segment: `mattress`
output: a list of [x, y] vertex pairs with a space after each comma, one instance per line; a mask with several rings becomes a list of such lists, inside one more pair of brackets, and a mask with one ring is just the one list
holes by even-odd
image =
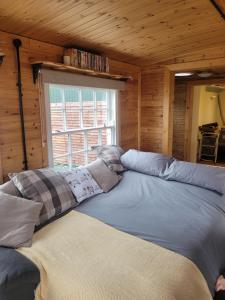
[[[123, 174], [123, 178], [119, 184], [112, 190], [108, 193], [95, 196], [81, 203], [75, 210], [93, 217], [120, 230], [136, 236], [142, 239], [152, 242], [182, 255], [192, 260], [200, 270], [204, 276], [212, 293], [213, 293], [215, 281], [220, 272], [225, 266], [225, 197], [211, 191], [191, 185], [163, 180], [157, 177], [146, 175], [131, 171], [128, 171]], [[0, 275], [0, 299], [7, 300], [16, 298], [12, 296], [15, 288], [23, 294], [22, 300], [33, 299], [33, 291], [39, 281], [39, 272], [33, 263], [15, 251], [9, 249], [7, 256], [8, 261], [3, 259], [6, 254], [4, 248], [0, 248], [0, 260], [2, 256]], [[10, 256], [16, 260], [11, 264]], [[18, 284], [15, 286], [15, 279]], [[6, 276], [8, 272], [11, 276]]]

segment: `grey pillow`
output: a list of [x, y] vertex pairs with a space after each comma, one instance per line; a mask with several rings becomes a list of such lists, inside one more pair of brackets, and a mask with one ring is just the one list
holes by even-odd
[[65, 181], [63, 177], [53, 170], [44, 168], [46, 169], [41, 169], [31, 170], [19, 173], [12, 177], [14, 183], [21, 193], [24, 198], [43, 203], [44, 204], [40, 215], [40, 221], [37, 225], [44, 223], [53, 217], [57, 216], [69, 209], [73, 207], [77, 204], [76, 200], [71, 191], [69, 185]]
[[86, 167], [89, 171], [95, 180], [104, 192], [108, 192], [110, 190], [116, 185], [117, 185], [121, 178], [122, 177], [118, 175], [114, 172], [109, 169], [101, 159], [98, 159], [93, 162], [87, 165], [86, 166]]
[[121, 161], [124, 167], [138, 172], [154, 176], [161, 176], [166, 168], [172, 161], [172, 157], [166, 156], [160, 153], [146, 152], [131, 149], [121, 156]]
[[19, 197], [23, 197], [22, 196], [20, 192], [15, 185], [12, 180], [9, 181], [1, 185], [0, 186], [0, 192], [1, 192], [15, 196]]
[[215, 167], [206, 165], [187, 162], [175, 160], [164, 173], [163, 178], [167, 180], [171, 180], [194, 185], [214, 191], [215, 191], [221, 194], [225, 194], [225, 168], [219, 167]]
[[3, 193], [0, 193], [0, 246], [16, 248], [24, 246], [31, 246], [32, 242], [32, 236], [34, 231], [35, 225], [39, 219], [40, 212], [43, 204], [34, 202], [23, 198], [18, 197]]
[[120, 158], [124, 151], [121, 147], [114, 145], [106, 145], [102, 146], [94, 146], [91, 148], [95, 151], [96, 151], [98, 158], [102, 159], [110, 169], [112, 171], [117, 172], [121, 172], [125, 170], [125, 169], [121, 163]]

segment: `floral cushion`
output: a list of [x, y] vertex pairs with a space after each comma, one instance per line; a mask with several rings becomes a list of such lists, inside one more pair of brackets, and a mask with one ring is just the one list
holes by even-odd
[[82, 201], [95, 195], [101, 193], [103, 193], [103, 190], [99, 187], [97, 183], [93, 178], [89, 171], [85, 168], [83, 167], [79, 167], [69, 171], [65, 171], [60, 173], [64, 178], [65, 180], [69, 185], [71, 189], [73, 194], [74, 194], [78, 203], [82, 202]]

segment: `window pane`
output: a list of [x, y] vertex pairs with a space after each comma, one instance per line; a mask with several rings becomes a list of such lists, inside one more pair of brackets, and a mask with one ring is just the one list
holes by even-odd
[[100, 101], [105, 101], [106, 99], [106, 91], [104, 90], [96, 90], [96, 100], [102, 102]]
[[68, 103], [66, 102], [70, 103], [79, 102], [79, 89], [77, 88], [65, 88], [64, 91], [65, 102]]
[[79, 110], [67, 110], [66, 113], [67, 125], [67, 129], [80, 129], [81, 123], [81, 115]]
[[56, 157], [62, 155], [66, 155], [68, 152], [68, 136], [66, 135], [60, 135], [58, 136], [53, 136], [52, 139], [53, 153], [53, 157]]
[[99, 110], [96, 112], [96, 116], [97, 126], [103, 126], [107, 124], [107, 111], [105, 110]]
[[86, 164], [85, 157], [85, 152], [79, 152], [81, 153], [76, 153], [72, 154], [72, 167], [76, 167], [81, 165], [85, 165]]
[[113, 143], [112, 136], [112, 129], [102, 129], [102, 143], [103, 145], [107, 145], [107, 144], [109, 145]]
[[85, 146], [84, 141], [84, 133], [82, 132], [77, 132], [79, 133], [75, 133], [71, 134], [71, 140], [72, 152], [74, 152], [84, 150]]
[[97, 155], [95, 151], [89, 151], [88, 154], [88, 163], [89, 163], [97, 159]]
[[81, 91], [82, 97], [82, 101], [83, 109], [89, 110], [93, 110], [94, 108], [94, 90], [92, 89], [82, 89]]
[[106, 112], [107, 108], [107, 99], [105, 95], [104, 99], [100, 99], [96, 97], [96, 109], [99, 110], [105, 110]]
[[54, 85], [50, 85], [49, 88], [49, 93], [50, 103], [60, 103], [62, 102], [61, 95], [61, 88], [58, 87]]
[[82, 99], [84, 101], [93, 101], [93, 89], [83, 89], [85, 88], [81, 89]]
[[57, 170], [68, 169], [68, 156], [64, 156], [66, 157], [55, 158], [54, 161], [54, 168]]
[[92, 130], [88, 132], [87, 133], [87, 139], [88, 145], [89, 147], [87, 148], [91, 149], [91, 146], [96, 145], [98, 145], [99, 144], [98, 139], [99, 134], [98, 130]]
[[92, 101], [83, 101], [82, 103], [84, 111], [85, 110], [94, 110], [94, 100], [90, 100]]
[[64, 122], [63, 111], [61, 110], [52, 109], [51, 112], [51, 120], [52, 132], [56, 132], [63, 131], [64, 129]]
[[90, 127], [94, 127], [94, 111], [92, 110], [83, 110], [83, 127], [86, 128]]

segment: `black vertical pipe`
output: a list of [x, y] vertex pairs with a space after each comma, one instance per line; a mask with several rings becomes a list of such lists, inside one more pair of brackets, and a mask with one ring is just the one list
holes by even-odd
[[14, 45], [16, 50], [17, 64], [17, 73], [18, 79], [17, 83], [19, 99], [19, 109], [21, 126], [22, 136], [23, 157], [24, 170], [28, 170], [27, 150], [26, 147], [26, 141], [25, 126], [24, 121], [23, 102], [22, 86], [21, 73], [20, 54], [19, 48], [20, 48], [22, 44], [20, 39], [14, 39], [13, 41], [13, 45]]

